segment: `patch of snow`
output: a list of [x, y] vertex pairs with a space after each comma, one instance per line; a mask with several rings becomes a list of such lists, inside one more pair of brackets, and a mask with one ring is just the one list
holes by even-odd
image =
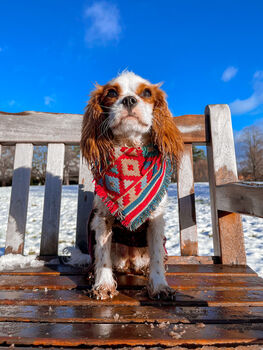
[[19, 267], [19, 268], [32, 267], [40, 267], [44, 265], [43, 261], [36, 260], [36, 256], [25, 256], [18, 254], [9, 254], [5, 255], [0, 256], [0, 271], [5, 270], [10, 270]]
[[64, 261], [65, 264], [73, 266], [82, 267], [90, 264], [91, 262], [91, 257], [89, 254], [85, 254], [81, 252], [79, 248], [75, 247], [68, 247], [64, 248], [63, 252], [65, 255], [69, 255], [70, 253], [70, 256], [67, 261]]

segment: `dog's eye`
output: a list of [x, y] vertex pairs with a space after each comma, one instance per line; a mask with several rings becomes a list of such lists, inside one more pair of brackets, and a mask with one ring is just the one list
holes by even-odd
[[114, 98], [118, 96], [118, 95], [117, 91], [113, 89], [109, 89], [107, 95], [107, 97]]
[[150, 90], [151, 89], [146, 88], [146, 90], [145, 88], [141, 94], [142, 97], [146, 97], [147, 98], [152, 96], [152, 94]]

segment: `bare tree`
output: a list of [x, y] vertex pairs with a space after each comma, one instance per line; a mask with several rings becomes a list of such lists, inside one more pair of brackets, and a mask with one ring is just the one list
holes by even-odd
[[72, 181], [77, 183], [78, 182], [79, 162], [79, 157], [80, 147], [78, 146], [66, 146], [65, 151], [64, 172], [63, 181], [65, 185], [69, 185], [71, 180]]
[[13, 167], [14, 159], [15, 147], [13, 146], [2, 146], [2, 151], [0, 155], [0, 184], [3, 186], [10, 185], [12, 180]]
[[238, 139], [237, 146], [238, 162], [239, 170], [241, 174], [244, 178], [249, 179], [254, 181], [263, 179], [263, 130], [256, 126], [249, 126], [244, 129]]
[[46, 171], [47, 151], [47, 146], [36, 146], [35, 145], [34, 150], [32, 165], [32, 170], [31, 175], [32, 181], [33, 183], [42, 184], [42, 186], [45, 182]]

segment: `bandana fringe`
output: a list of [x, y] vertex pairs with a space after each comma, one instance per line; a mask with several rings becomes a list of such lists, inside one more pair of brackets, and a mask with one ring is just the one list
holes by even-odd
[[109, 210], [111, 214], [114, 214], [117, 210], [118, 212], [118, 208], [117, 204], [116, 204], [109, 199], [105, 193], [102, 188], [97, 187], [96, 189], [96, 193], [100, 198], [105, 205], [106, 205]]
[[163, 198], [166, 193], [167, 188], [170, 183], [171, 179], [171, 175], [167, 174], [166, 175], [162, 185], [151, 204], [142, 212], [140, 216], [130, 223], [124, 220], [121, 223], [132, 231], [134, 231], [142, 224], [146, 221], [158, 206], [161, 202]]

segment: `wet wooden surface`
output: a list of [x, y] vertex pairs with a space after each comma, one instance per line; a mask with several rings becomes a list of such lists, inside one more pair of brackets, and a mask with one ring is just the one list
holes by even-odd
[[[205, 265], [201, 264], [183, 264], [185, 265], [166, 264], [166, 270], [167, 274], [180, 275], [191, 275], [214, 276], [224, 275], [227, 276], [249, 276], [253, 275], [257, 276], [256, 272], [252, 270], [249, 266], [245, 265], [244, 266], [240, 265], [231, 265], [209, 264]], [[20, 268], [16, 268], [16, 270], [1, 270], [0, 275], [32, 276], [49, 275], [83, 275], [88, 274], [89, 270], [88, 268], [76, 268], [66, 265], [57, 265], [48, 265], [41, 267]]]
[[98, 323], [146, 323], [158, 323], [166, 322], [175, 323], [181, 323], [185, 324], [202, 322], [214, 324], [215, 323], [245, 323], [249, 322], [259, 323], [263, 323], [263, 307], [247, 307], [249, 306], [230, 307], [186, 306], [165, 305], [160, 306], [156, 305], [148, 306], [137, 305], [133, 306], [121, 305], [103, 305], [99, 307], [95, 305], [88, 307], [84, 305], [72, 306], [29, 305], [25, 306], [17, 305], [2, 305], [0, 308], [0, 321], [37, 322], [45, 321], [53, 323], [57, 322], [76, 323], [83, 323], [87, 322]]
[[[263, 280], [257, 276], [253, 275], [249, 276], [226, 276], [222, 275], [217, 276], [197, 275], [175, 275], [170, 272], [167, 276], [168, 284], [174, 288], [180, 290], [233, 290], [245, 289], [250, 290], [263, 290]], [[0, 289], [12, 290], [27, 289], [61, 290], [78, 289], [91, 289], [91, 281], [85, 276], [55, 276], [51, 275], [37, 276], [27, 276], [3, 275], [0, 280]], [[117, 282], [120, 290], [129, 288], [136, 289], [140, 289], [147, 285], [147, 279], [143, 276], [126, 275], [122, 274], [117, 276]]]
[[246, 266], [198, 265], [175, 265], [169, 264], [167, 268], [167, 279], [170, 285], [177, 290], [175, 301], [153, 300], [148, 298], [145, 288], [147, 281], [144, 276], [118, 275], [119, 296], [102, 302], [89, 297], [90, 280], [83, 269], [73, 269], [69, 267], [55, 266], [14, 271], [2, 271], [0, 282], [0, 344], [7, 346], [11, 344], [29, 346], [99, 346], [152, 345], [175, 346], [184, 344], [261, 344], [263, 340], [263, 282], [252, 269]]
[[44, 323], [8, 322], [0, 323], [0, 341], [9, 344], [38, 345], [61, 346], [102, 345], [154, 345], [158, 344], [168, 346], [187, 344], [201, 344], [205, 345], [212, 344], [240, 344], [262, 343], [262, 339], [263, 325], [258, 323], [234, 324], [198, 324], [181, 324], [179, 328], [176, 324], [170, 324], [164, 327], [155, 326], [152, 329], [151, 324], [124, 324], [122, 325], [109, 323], [105, 324], [95, 324], [91, 323], [79, 324]]

